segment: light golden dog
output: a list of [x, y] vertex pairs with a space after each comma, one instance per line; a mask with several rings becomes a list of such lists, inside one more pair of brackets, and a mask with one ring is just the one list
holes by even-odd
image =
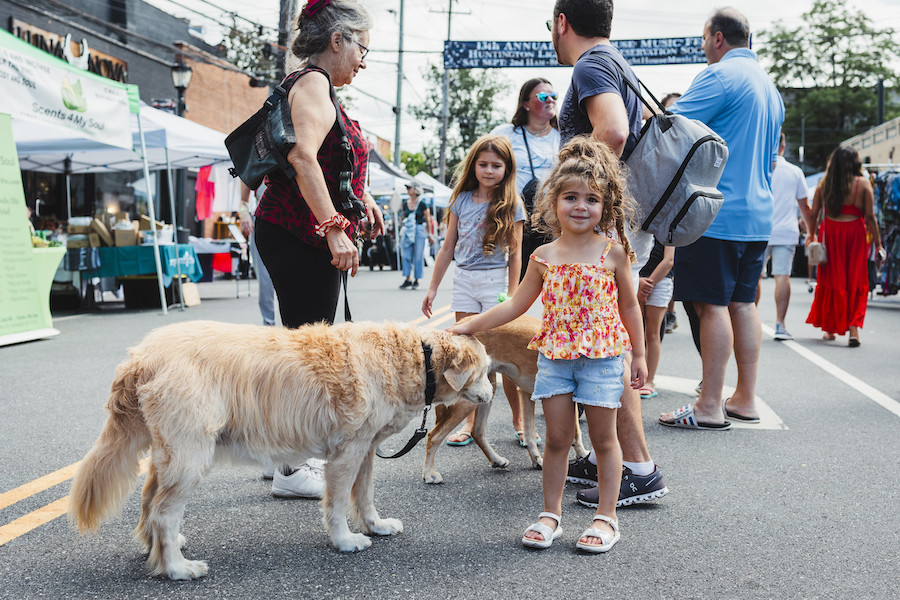
[[[536, 378], [538, 352], [527, 348], [528, 343], [540, 331], [541, 321], [529, 315], [523, 315], [506, 324], [474, 335], [484, 345], [492, 363], [491, 382], [495, 381], [494, 372], [510, 377], [518, 387], [523, 417], [524, 431], [523, 435], [533, 468], [542, 469], [542, 457], [536, 444], [535, 403], [531, 398]], [[426, 483], [443, 483], [443, 477], [434, 467], [437, 450], [448, 435], [472, 411], [472, 404], [467, 402], [454, 403], [435, 407], [435, 426], [427, 437], [426, 457], [423, 469], [423, 478]], [[476, 417], [471, 436], [485, 455], [493, 468], [506, 468], [509, 464], [509, 460], [499, 455], [490, 444], [485, 434], [485, 429], [491, 406], [490, 402], [476, 407]], [[576, 418], [576, 434], [573, 446], [578, 457], [586, 456], [588, 452], [583, 445], [580, 428]]]
[[136, 485], [141, 455], [150, 448], [150, 466], [142, 496], [142, 513], [135, 536], [149, 551], [148, 565], [154, 572], [175, 579], [197, 578], [207, 574], [206, 562], [186, 560], [180, 551], [185, 541], [179, 530], [188, 497], [218, 459], [263, 464], [297, 464], [311, 457], [325, 458], [324, 523], [334, 546], [341, 551], [359, 551], [372, 545], [368, 536], [350, 531], [347, 520], [352, 504], [361, 527], [369, 534], [388, 535], [402, 532], [402, 522], [379, 517], [373, 502], [373, 454], [378, 443], [400, 430], [424, 408], [426, 373], [422, 342], [431, 346], [436, 383], [435, 403], [457, 402], [460, 397], [475, 403], [489, 402], [493, 391], [487, 376], [490, 362], [481, 343], [474, 338], [396, 324], [349, 323], [330, 327], [322, 324], [289, 329], [198, 321], [172, 325], [152, 331], [117, 369], [107, 406], [110, 416], [99, 438], [84, 459], [73, 482], [68, 516], [81, 532], [96, 530], [102, 522], [118, 512]]

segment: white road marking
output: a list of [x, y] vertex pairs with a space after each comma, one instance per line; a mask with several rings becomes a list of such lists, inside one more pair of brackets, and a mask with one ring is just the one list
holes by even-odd
[[[887, 410], [900, 417], [900, 403], [825, 359], [795, 341], [785, 341], [781, 343], [823, 370], [849, 386], [855, 389]], [[764, 333], [770, 336], [774, 336], [774, 330], [763, 323], [762, 328]]]
[[[746, 423], [730, 418], [733, 428], [750, 429], [787, 430], [789, 429], [771, 407], [756, 396], [756, 403], [760, 417], [760, 423], [756, 424]], [[658, 375], [654, 378], [655, 387], [659, 390], [667, 390], [693, 396], [697, 396], [696, 387], [699, 381], [695, 379]], [[725, 385], [723, 389], [723, 396], [728, 397], [734, 393], [735, 388]], [[649, 402], [645, 399], [644, 403]]]

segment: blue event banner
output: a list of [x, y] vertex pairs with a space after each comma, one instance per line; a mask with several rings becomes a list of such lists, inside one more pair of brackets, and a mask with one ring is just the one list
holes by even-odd
[[[444, 68], [449, 69], [538, 67], [555, 67], [560, 66], [551, 42], [503, 41], [445, 41], [444, 50]], [[613, 40], [612, 43], [632, 66], [671, 64], [706, 64], [706, 58], [701, 47], [702, 37], [682, 37], [632, 40]]]

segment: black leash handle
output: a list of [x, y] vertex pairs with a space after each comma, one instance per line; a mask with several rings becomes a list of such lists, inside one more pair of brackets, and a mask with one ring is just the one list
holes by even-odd
[[424, 411], [422, 423], [420, 427], [414, 433], [403, 449], [392, 455], [385, 454], [378, 446], [375, 451], [375, 452], [378, 457], [385, 459], [392, 459], [402, 457], [413, 449], [418, 443], [422, 439], [427, 435], [426, 423], [427, 415], [431, 406], [426, 404]]

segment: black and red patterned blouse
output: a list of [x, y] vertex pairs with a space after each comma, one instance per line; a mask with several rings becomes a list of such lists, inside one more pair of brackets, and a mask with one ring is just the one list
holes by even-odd
[[[282, 171], [276, 171], [266, 176], [267, 187], [255, 211], [255, 216], [285, 228], [303, 242], [316, 247], [327, 248], [327, 240], [314, 232], [318, 222], [301, 194], [296, 179], [289, 179]], [[317, 155], [332, 202], [340, 199], [339, 184], [339, 173], [344, 157], [340, 146], [341, 132], [337, 120], [328, 133]], [[357, 122], [348, 118], [344, 110], [340, 106], [340, 116], [343, 120], [348, 140], [352, 148], [353, 164], [351, 186], [358, 199], [363, 197], [368, 161], [368, 145]], [[310, 65], [303, 69], [289, 74], [282, 84], [288, 92], [299, 77], [311, 71], [316, 71], [328, 75], [323, 69]], [[344, 231], [352, 238], [360, 227], [360, 220], [350, 218], [351, 225]]]

